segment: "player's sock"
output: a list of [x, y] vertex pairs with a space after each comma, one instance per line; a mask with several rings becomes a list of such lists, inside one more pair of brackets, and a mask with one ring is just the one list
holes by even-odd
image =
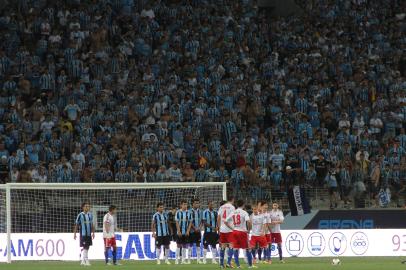
[[247, 264], [250, 266], [252, 266], [252, 254], [248, 249], [246, 253], [247, 255]]
[[181, 251], [181, 261], [185, 261], [186, 259], [186, 254], [187, 248], [185, 248], [183, 247]]
[[84, 249], [83, 254], [84, 260], [85, 262], [88, 261], [88, 250], [86, 249]]
[[162, 248], [158, 247], [156, 249], [156, 259], [159, 260], [160, 258], [161, 253], [161, 249]]
[[280, 244], [278, 244], [278, 248], [279, 258], [281, 261], [283, 257], [282, 256], [282, 248]]
[[269, 259], [268, 256], [268, 247], [267, 247], [263, 249], [263, 257], [264, 261], [268, 260]]
[[258, 251], [257, 249], [258, 257], [259, 262], [262, 258], [262, 248], [259, 248]]
[[216, 247], [212, 247], [212, 250], [211, 248], [213, 259], [219, 258], [218, 257], [218, 251]]
[[193, 245], [192, 245], [188, 247], [188, 258], [189, 260], [193, 257], [192, 256]]
[[181, 255], [181, 250], [178, 246], [176, 249], [176, 260], [179, 260]]
[[105, 257], [105, 263], [107, 264], [109, 260], [108, 255], [108, 251], [106, 248], [104, 253]]
[[196, 245], [197, 260], [200, 260], [201, 256], [201, 249], [200, 245]]
[[227, 253], [227, 265], [231, 265], [231, 263], [233, 256], [234, 252], [232, 248], [228, 248]]
[[207, 257], [207, 248], [204, 248], [203, 251], [203, 258], [206, 259]]
[[81, 249], [81, 250], [80, 256], [81, 260], [82, 265], [85, 261], [84, 253], [84, 249]]
[[220, 266], [224, 266], [225, 249], [224, 248], [220, 248]]
[[252, 252], [252, 256], [255, 260], [256, 257], [257, 249], [252, 249], [251, 254]]
[[[234, 255], [234, 259], [237, 267], [241, 266], [240, 265], [239, 260], [239, 249], [234, 249], [233, 251]], [[231, 264], [231, 261], [230, 262]]]
[[167, 260], [169, 256], [169, 251], [170, 253], [169, 248], [165, 247], [164, 250], [164, 260]]
[[117, 252], [114, 248], [112, 252], [113, 260], [113, 264], [116, 264], [117, 260]]

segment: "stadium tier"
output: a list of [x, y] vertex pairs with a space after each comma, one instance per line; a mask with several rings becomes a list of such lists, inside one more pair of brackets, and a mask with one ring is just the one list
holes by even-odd
[[[394, 0], [96, 0], [0, 0], [0, 262], [30, 258], [37, 243], [37, 250], [61, 252], [73, 227], [81, 247], [80, 257], [82, 265], [90, 264], [88, 258], [106, 259], [106, 263], [117, 264], [117, 258], [155, 259], [161, 255], [163, 264], [173, 257], [176, 262], [187, 264], [192, 256], [199, 262], [209, 252], [221, 266], [227, 266], [233, 256], [238, 267], [240, 250], [250, 267], [255, 266], [254, 259], [287, 256], [377, 256], [376, 250], [362, 250], [379, 232], [322, 232], [292, 232], [280, 235], [279, 227], [298, 229], [375, 229], [382, 224], [396, 230], [404, 224], [398, 221], [399, 211], [406, 206], [406, 1]], [[403, 250], [401, 232], [383, 232], [391, 256]], [[128, 243], [123, 254], [117, 248], [117, 242]], [[229, 198], [227, 207], [219, 208], [227, 194]], [[115, 239], [118, 226], [126, 231]], [[396, 221], [394, 227], [387, 224], [388, 217]], [[101, 252], [90, 249], [93, 240]], [[63, 260], [77, 259], [77, 255], [67, 256]], [[43, 247], [43, 236], [50, 237]], [[334, 266], [343, 261], [335, 257]], [[256, 244], [247, 246], [248, 238]]]

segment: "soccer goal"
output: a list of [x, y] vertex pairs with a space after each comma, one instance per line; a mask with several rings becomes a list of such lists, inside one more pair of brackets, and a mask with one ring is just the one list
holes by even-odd
[[[91, 204], [91, 212], [94, 218], [96, 232], [101, 232], [103, 216], [108, 210], [109, 205], [113, 204], [118, 208], [117, 219], [118, 225], [124, 232], [122, 238], [121, 248], [122, 258], [132, 259], [135, 255], [140, 259], [153, 259], [153, 242], [150, 236], [150, 229], [151, 221], [157, 203], [162, 202], [168, 210], [172, 207], [177, 207], [182, 198], [190, 202], [194, 198], [200, 199], [202, 209], [206, 207], [208, 202], [212, 201], [217, 204], [221, 201], [226, 199], [226, 183], [220, 182], [208, 182], [206, 183], [101, 183], [77, 184], [59, 183], [47, 184], [11, 184], [0, 185], [0, 262], [10, 262], [14, 260], [74, 260], [79, 259], [78, 242], [73, 240], [72, 232], [76, 216], [81, 210], [81, 204], [86, 201]], [[99, 241], [101, 247], [103, 246], [102, 237], [96, 233], [95, 246]], [[97, 249], [93, 248], [93, 258], [98, 259]], [[101, 250], [100, 256], [104, 256]], [[92, 251], [88, 254], [92, 256]]]

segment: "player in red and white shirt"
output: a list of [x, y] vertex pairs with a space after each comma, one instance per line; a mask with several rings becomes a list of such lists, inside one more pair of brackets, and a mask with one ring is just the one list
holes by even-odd
[[278, 248], [279, 258], [281, 263], [285, 263], [284, 262], [282, 254], [282, 240], [280, 228], [281, 225], [284, 221], [284, 217], [283, 212], [279, 209], [279, 205], [277, 203], [273, 203], [271, 213], [270, 211], [270, 216], [272, 221], [271, 224], [273, 225], [272, 228], [272, 243], [276, 243]]
[[262, 206], [263, 202], [258, 202], [253, 208], [253, 213], [250, 218], [251, 218], [252, 227], [251, 231], [250, 248], [252, 249], [253, 261], [255, 265], [256, 255], [258, 252], [258, 259], [261, 260], [262, 250], [264, 250], [268, 245], [265, 233], [268, 229], [268, 220], [266, 215], [262, 211]]
[[231, 245], [233, 249], [234, 253], [234, 258], [237, 268], [240, 268], [239, 257], [239, 250], [241, 249], [245, 250], [247, 258], [248, 268], [256, 268], [252, 263], [252, 255], [251, 251], [249, 247], [248, 239], [248, 235], [251, 228], [251, 222], [250, 218], [248, 214], [244, 209], [244, 204], [245, 204], [243, 200], [238, 200], [236, 204], [237, 208], [234, 212], [232, 216], [227, 220], [227, 224], [228, 223], [232, 222], [234, 228], [232, 235], [232, 243]]
[[228, 252], [227, 265], [231, 267], [231, 262], [233, 251], [230, 247], [233, 229], [232, 225], [228, 224], [227, 221], [233, 214], [235, 210], [234, 204], [234, 197], [229, 197], [227, 202], [220, 207], [218, 211], [217, 223], [219, 227], [219, 232], [220, 254], [220, 266], [224, 269], [224, 261], [226, 250], [226, 248], [229, 248]]
[[268, 208], [268, 204], [266, 201], [262, 201], [261, 204], [261, 206], [262, 212], [266, 220], [267, 224], [266, 228], [265, 229], [265, 236], [267, 243], [267, 245], [265, 249], [264, 250], [264, 262], [272, 263], [271, 262], [271, 254], [272, 242], [271, 231], [273, 224], [272, 226], [271, 214]]
[[110, 264], [109, 262], [108, 253], [110, 249], [112, 249], [113, 263], [115, 265], [117, 265], [117, 249], [116, 244], [115, 233], [117, 229], [116, 214], [116, 206], [112, 205], [109, 208], [109, 212], [104, 216], [103, 221], [103, 233], [105, 252], [105, 260], [106, 264]]

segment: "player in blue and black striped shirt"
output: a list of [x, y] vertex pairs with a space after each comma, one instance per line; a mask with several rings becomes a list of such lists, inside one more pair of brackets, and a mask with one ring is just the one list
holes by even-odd
[[189, 251], [189, 258], [191, 257], [193, 245], [196, 245], [197, 261], [198, 265], [199, 264], [201, 263], [200, 259], [201, 253], [200, 245], [202, 236], [201, 237], [202, 215], [202, 210], [198, 207], [200, 207], [200, 200], [196, 198], [192, 200], [192, 207], [189, 211], [191, 217], [191, 221], [189, 225], [190, 236], [189, 238], [190, 242]]
[[80, 238], [80, 247], [82, 248], [81, 261], [81, 265], [91, 266], [88, 257], [88, 251], [90, 247], [95, 236], [94, 231], [93, 215], [90, 212], [90, 205], [87, 201], [82, 204], [82, 212], [78, 214], [75, 222], [74, 231], [74, 238], [76, 241], [76, 234], [79, 228]]
[[190, 213], [187, 209], [188, 205], [186, 201], [182, 200], [180, 204], [180, 209], [176, 212], [175, 217], [176, 226], [177, 230], [177, 236], [176, 240], [177, 244], [175, 265], [179, 263], [179, 258], [181, 258], [181, 263], [184, 264], [188, 263], [186, 260], [186, 251], [188, 247], [189, 240], [190, 228], [189, 223], [190, 225], [191, 219]]
[[170, 233], [168, 223], [168, 217], [166, 213], [164, 213], [164, 207], [163, 203], [157, 203], [157, 212], [153, 215], [151, 227], [152, 235], [155, 239], [157, 264], [160, 264], [161, 246], [164, 246], [164, 258], [166, 264], [170, 264], [168, 259], [170, 240]]
[[217, 232], [218, 231], [217, 216], [218, 215], [217, 211], [213, 209], [213, 203], [214, 202], [210, 201], [208, 203], [208, 207], [203, 213], [202, 221], [204, 226], [204, 237], [203, 235], [204, 254], [203, 263], [206, 264], [207, 253], [209, 246], [210, 246], [212, 253], [213, 258], [211, 263], [215, 264], [217, 263], [216, 258], [218, 254], [217, 249], [216, 247], [218, 242], [219, 236]]

